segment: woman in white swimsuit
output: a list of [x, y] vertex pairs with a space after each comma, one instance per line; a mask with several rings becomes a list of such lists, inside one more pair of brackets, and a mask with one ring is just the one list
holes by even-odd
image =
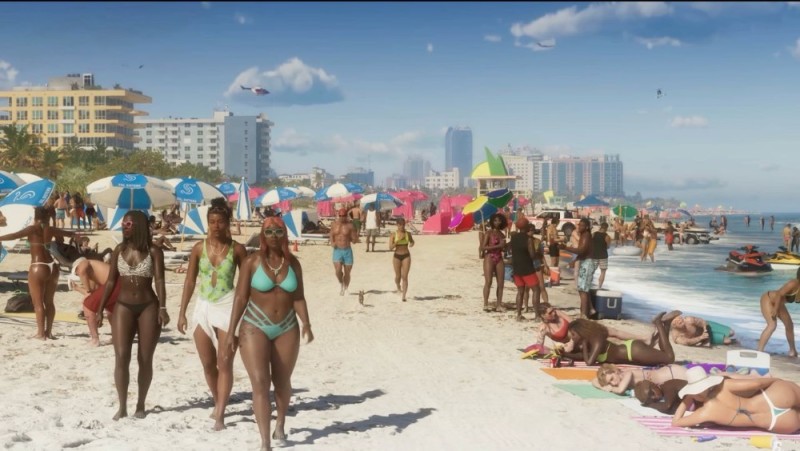
[[26, 237], [30, 245], [31, 263], [29, 268], [28, 281], [29, 290], [34, 307], [37, 326], [37, 333], [33, 338], [44, 340], [49, 339], [55, 339], [52, 333], [52, 327], [55, 315], [54, 295], [58, 284], [59, 272], [59, 266], [50, 253], [48, 247], [54, 236], [71, 237], [76, 233], [50, 227], [49, 222], [49, 215], [44, 207], [36, 207], [34, 213], [34, 222], [29, 226], [15, 233], [0, 236], [0, 242]]

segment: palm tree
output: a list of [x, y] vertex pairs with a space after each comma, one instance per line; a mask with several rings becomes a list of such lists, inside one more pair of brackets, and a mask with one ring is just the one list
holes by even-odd
[[19, 127], [15, 123], [0, 128], [2, 135], [0, 138], [0, 164], [8, 168], [31, 168], [36, 167], [40, 158], [41, 150], [41, 146], [37, 143], [36, 136], [27, 132], [27, 125]]
[[61, 152], [53, 149], [48, 146], [43, 149], [40, 168], [40, 172], [48, 178], [52, 180], [56, 180], [58, 176], [64, 168], [65, 155]]

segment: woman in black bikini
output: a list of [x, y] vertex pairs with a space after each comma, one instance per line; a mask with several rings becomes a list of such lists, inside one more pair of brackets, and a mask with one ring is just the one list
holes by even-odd
[[786, 307], [786, 302], [798, 302], [800, 299], [800, 269], [798, 269], [795, 278], [788, 281], [777, 291], [767, 291], [761, 297], [760, 301], [761, 311], [767, 323], [767, 324], [759, 339], [758, 350], [763, 352], [767, 343], [777, 327], [777, 318], [783, 322], [789, 347], [789, 357], [797, 357], [797, 352], [795, 344], [793, 320]]
[[59, 265], [53, 258], [48, 250], [48, 246], [54, 236], [62, 237], [72, 237], [76, 233], [55, 228], [49, 226], [49, 217], [45, 207], [36, 207], [34, 211], [34, 223], [16, 233], [0, 236], [0, 242], [27, 237], [30, 246], [31, 262], [28, 275], [28, 286], [34, 308], [37, 326], [37, 334], [32, 337], [43, 340], [55, 338], [52, 333], [52, 327], [55, 315], [54, 295], [58, 284], [59, 274]]
[[496, 299], [497, 297], [496, 307], [494, 311], [501, 312], [506, 311], [502, 302], [505, 274], [505, 267], [503, 257], [503, 252], [506, 246], [506, 237], [503, 231], [507, 225], [507, 219], [503, 214], [495, 213], [490, 218], [490, 228], [485, 235], [480, 249], [483, 254], [483, 264], [485, 280], [483, 292], [484, 306], [483, 310], [486, 312], [491, 311], [488, 302], [493, 276], [497, 281]]
[[[123, 217], [122, 228], [123, 241], [113, 251], [110, 262], [110, 272], [97, 314], [97, 328], [102, 326], [104, 308], [119, 278], [120, 290], [112, 319], [112, 338], [115, 354], [114, 378], [120, 404], [114, 420], [127, 416], [127, 400], [129, 380], [129, 368], [134, 337], [138, 334], [138, 348], [137, 355], [139, 363], [138, 398], [134, 418], [145, 418], [145, 400], [153, 375], [153, 356], [162, 328], [168, 324], [170, 319], [166, 307], [166, 294], [164, 274], [164, 256], [162, 250], [153, 246], [147, 217], [142, 211], [130, 211]], [[155, 278], [156, 292], [152, 287]]]
[[393, 261], [393, 265], [395, 273], [395, 281], [398, 292], [402, 292], [402, 301], [406, 303], [406, 295], [408, 287], [408, 277], [410, 269], [411, 260], [409, 248], [414, 246], [414, 240], [411, 234], [405, 228], [405, 219], [399, 217], [396, 222], [397, 226], [397, 231], [390, 236], [389, 250], [394, 250]]

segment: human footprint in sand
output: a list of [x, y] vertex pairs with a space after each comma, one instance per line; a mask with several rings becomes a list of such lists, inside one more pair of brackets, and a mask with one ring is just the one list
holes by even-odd
[[393, 259], [393, 266], [395, 273], [395, 281], [398, 292], [402, 292], [402, 301], [406, 303], [406, 295], [408, 287], [408, 279], [411, 263], [411, 258], [409, 248], [415, 245], [413, 237], [409, 232], [405, 230], [405, 219], [398, 217], [397, 224], [397, 231], [390, 236], [389, 249], [394, 250]]
[[26, 237], [29, 243], [31, 259], [28, 276], [28, 286], [34, 308], [37, 327], [37, 333], [32, 337], [43, 340], [55, 339], [52, 330], [55, 314], [54, 296], [58, 284], [59, 272], [59, 264], [53, 258], [48, 250], [48, 246], [54, 237], [71, 237], [76, 233], [55, 228], [49, 226], [49, 216], [45, 207], [35, 207], [34, 212], [34, 220], [32, 224], [17, 232], [0, 236], [0, 242]]
[[[241, 266], [228, 331], [234, 331], [242, 318], [239, 336], [241, 355], [252, 385], [253, 406], [261, 440], [261, 449], [270, 450], [271, 408], [269, 396], [270, 383], [274, 384], [277, 418], [272, 440], [286, 440], [285, 423], [291, 395], [291, 378], [298, 355], [301, 334], [310, 344], [314, 338], [311, 328], [304, 292], [303, 277], [300, 262], [290, 252], [286, 226], [279, 217], [265, 218], [261, 229], [260, 250], [250, 255]], [[235, 345], [234, 333], [228, 333], [222, 345], [232, 351]], [[298, 331], [298, 316], [302, 324], [302, 329]]]
[[779, 289], [775, 291], [767, 291], [761, 297], [760, 301], [761, 311], [767, 323], [765, 328], [760, 337], [758, 345], [758, 351], [764, 351], [765, 347], [777, 326], [777, 319], [779, 319], [784, 323], [789, 349], [789, 357], [797, 357], [797, 353], [794, 336], [794, 328], [792, 318], [786, 307], [787, 302], [797, 303], [800, 299], [800, 269], [798, 269], [795, 278], [788, 281]]
[[653, 321], [658, 333], [659, 350], [640, 340], [632, 339], [625, 340], [622, 344], [613, 343], [608, 341], [608, 330], [601, 324], [592, 320], [578, 319], [572, 322], [568, 328], [570, 334], [576, 346], [581, 346], [582, 354], [568, 356], [573, 358], [582, 359], [589, 365], [593, 365], [597, 363], [621, 363], [643, 365], [661, 365], [674, 363], [675, 357], [669, 338], [669, 325], [674, 318], [681, 314], [680, 310], [668, 313], [662, 312], [655, 316]]
[[338, 212], [338, 219], [331, 227], [329, 237], [330, 243], [333, 248], [333, 263], [337, 279], [340, 285], [340, 296], [343, 296], [349, 287], [351, 270], [354, 262], [354, 256], [351, 244], [358, 242], [358, 234], [353, 225], [348, 220], [346, 209], [342, 208]]
[[[170, 319], [167, 310], [163, 251], [153, 246], [147, 217], [142, 211], [134, 210], [125, 214], [122, 223], [123, 242], [114, 249], [110, 262], [110, 272], [97, 313], [97, 328], [102, 326], [104, 309], [110, 300], [114, 286], [118, 283], [120, 292], [112, 319], [112, 338], [115, 354], [114, 378], [119, 400], [119, 410], [112, 419], [116, 420], [127, 416], [127, 403], [129, 380], [129, 369], [134, 338], [138, 335], [137, 359], [139, 364], [138, 386], [139, 392], [134, 418], [145, 418], [145, 401], [153, 375], [153, 356], [162, 328], [168, 324]], [[155, 278], [156, 292], [152, 287]]]
[[233, 364], [237, 343], [234, 338], [233, 349], [218, 344], [227, 338], [233, 302], [235, 273], [247, 256], [246, 248], [231, 238], [231, 229], [232, 210], [223, 198], [212, 199], [207, 215], [208, 227], [208, 239], [194, 244], [189, 258], [188, 269], [184, 284], [177, 328], [182, 335], [186, 333], [188, 324], [186, 311], [194, 291], [199, 274], [199, 295], [196, 301], [192, 321], [194, 329], [192, 333], [208, 386], [215, 404], [211, 417], [215, 420], [215, 430], [225, 429], [224, 418], [225, 411], [233, 385]]

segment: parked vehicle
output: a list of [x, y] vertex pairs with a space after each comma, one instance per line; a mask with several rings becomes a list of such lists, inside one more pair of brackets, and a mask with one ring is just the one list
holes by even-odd
[[733, 272], [752, 273], [763, 273], [773, 271], [771, 264], [764, 261], [765, 253], [756, 251], [758, 246], [750, 245], [739, 248], [745, 252], [740, 252], [737, 250], [730, 251], [726, 263], [725, 270]]
[[577, 229], [577, 225], [580, 220], [572, 211], [564, 209], [549, 209], [541, 212], [533, 218], [529, 218], [529, 220], [537, 229], [541, 229], [545, 219], [549, 219], [548, 223], [552, 223], [552, 219], [558, 219], [559, 221], [557, 229], [564, 234], [565, 237], [569, 237], [573, 231]]

